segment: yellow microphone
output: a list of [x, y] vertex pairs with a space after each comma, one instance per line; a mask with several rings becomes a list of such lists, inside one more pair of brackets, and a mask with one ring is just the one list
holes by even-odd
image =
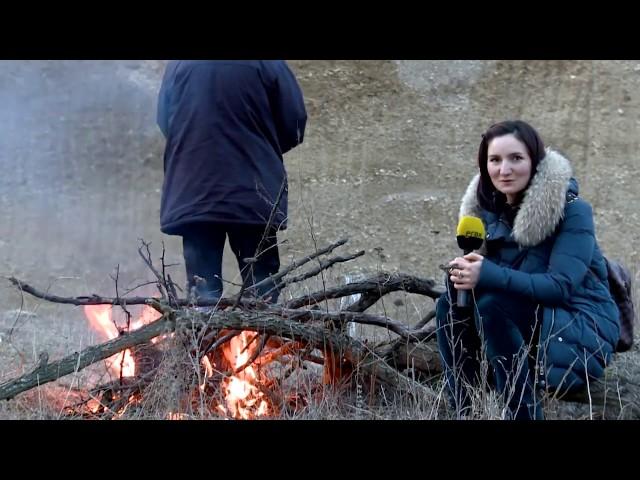
[[[472, 216], [463, 216], [459, 221], [456, 232], [456, 237], [458, 245], [463, 251], [465, 255], [480, 248], [483, 243], [485, 235], [485, 230], [483, 222], [480, 218]], [[457, 293], [457, 305], [460, 307], [466, 307], [468, 304], [468, 290], [459, 290]]]

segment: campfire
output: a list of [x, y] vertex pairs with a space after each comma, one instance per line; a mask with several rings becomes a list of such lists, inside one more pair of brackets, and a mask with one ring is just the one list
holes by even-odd
[[[41, 291], [15, 278], [9, 279], [20, 291], [51, 302], [82, 306], [89, 325], [102, 342], [50, 362], [47, 352], [41, 352], [38, 364], [19, 377], [0, 384], [0, 400], [5, 400], [91, 366], [106, 373], [97, 381], [94, 376], [74, 391], [79, 393], [64, 410], [68, 415], [102, 419], [117, 418], [153, 418], [180, 419], [201, 418], [254, 419], [294, 414], [308, 405], [313, 395], [328, 386], [354, 388], [355, 382], [373, 392], [381, 385], [390, 391], [399, 389], [431, 396], [431, 390], [414, 380], [419, 377], [430, 378], [440, 368], [432, 348], [425, 343], [435, 338], [434, 310], [413, 326], [381, 315], [364, 312], [387, 293], [403, 291], [436, 299], [444, 292], [434, 281], [400, 273], [379, 272], [374, 276], [335, 286], [328, 285], [323, 278], [321, 290], [313, 291], [306, 286], [296, 298], [286, 287], [316, 277], [336, 264], [353, 260], [366, 252], [320, 259], [348, 241], [343, 239], [296, 260], [269, 278], [282, 291], [280, 304], [272, 304], [255, 295], [260, 283], [248, 286], [236, 296], [220, 299], [210, 312], [194, 307], [213, 307], [210, 303], [179, 297], [162, 255], [160, 269], [153, 265], [148, 244], [144, 243], [138, 251], [156, 279], [159, 297], [105, 297], [94, 294], [74, 297], [62, 297]], [[384, 328], [395, 336], [377, 343], [362, 341], [349, 335], [349, 325], [355, 323]], [[313, 266], [302, 273], [293, 274], [296, 270], [309, 263]], [[149, 412], [148, 405], [165, 405]], [[167, 379], [170, 390], [160, 388]], [[403, 371], [411, 369], [413, 373], [408, 377]]]
[[[209, 395], [208, 403], [214, 407], [210, 412], [215, 412], [223, 418], [244, 419], [252, 419], [269, 415], [274, 409], [270, 404], [265, 389], [269, 382], [264, 372], [255, 360], [260, 343], [256, 332], [244, 331], [232, 336], [229, 331], [222, 331], [217, 337], [231, 336], [230, 340], [219, 347], [219, 351], [202, 355], [200, 361], [202, 381], [198, 386], [201, 395]], [[124, 333], [132, 332], [159, 319], [162, 315], [149, 306], [143, 306], [137, 318], [121, 315], [129, 320], [116, 319], [112, 305], [85, 305], [84, 312], [90, 327], [95, 332], [105, 341], [114, 339]], [[144, 358], [140, 347], [126, 350], [105, 360], [106, 369], [116, 384], [131, 385], [137, 376], [150, 374], [158, 362], [152, 363], [152, 367], [140, 368], [140, 364]], [[118, 412], [113, 412], [115, 418], [121, 417], [128, 407], [140, 403], [141, 393], [129, 394], [126, 400], [121, 396], [114, 397], [112, 384], [107, 388], [102, 388], [102, 400], [92, 399], [86, 404], [89, 411], [94, 414], [105, 411], [105, 403], [120, 402]], [[163, 347], [162, 341], [174, 335], [151, 338], [150, 345], [145, 346], [144, 351], [147, 357], [150, 353], [157, 358], [161, 356]], [[231, 372], [226, 375], [220, 375], [218, 388], [212, 388], [211, 381], [217, 372], [221, 374], [226, 366]], [[166, 418], [173, 420], [190, 418], [186, 412], [170, 412]], [[222, 392], [222, 402], [215, 402], [214, 394]], [[273, 350], [268, 348], [264, 353]]]
[[[0, 401], [12, 399], [25, 392], [47, 385], [37, 399], [70, 416], [99, 419], [132, 418], [164, 418], [170, 420], [220, 418], [227, 419], [292, 418], [310, 405], [316, 392], [324, 395], [326, 386], [350, 389], [360, 401], [366, 399], [372, 406], [378, 397], [386, 403], [390, 395], [400, 393], [421, 402], [430, 399], [442, 407], [441, 393], [424, 384], [442, 374], [442, 367], [435, 340], [435, 308], [412, 326], [384, 315], [364, 312], [386, 294], [401, 291], [437, 299], [445, 292], [435, 281], [401, 273], [378, 272], [375, 276], [348, 279], [346, 284], [332, 285], [323, 279], [321, 288], [315, 291], [305, 286], [296, 298], [289, 289], [280, 295], [281, 303], [271, 304], [251, 294], [219, 299], [213, 312], [193, 307], [212, 307], [207, 303], [179, 297], [162, 258], [162, 269], [153, 267], [147, 243], [142, 245], [148, 250], [143, 259], [156, 277], [159, 297], [105, 297], [94, 294], [74, 297], [63, 297], [39, 290], [13, 277], [8, 279], [22, 292], [54, 303], [82, 306], [91, 327], [103, 342], [51, 361], [47, 352], [40, 352], [37, 363], [20, 376], [0, 383]], [[344, 239], [296, 260], [271, 277], [280, 289], [316, 276], [337, 263], [351, 260], [365, 253], [319, 259], [345, 243]], [[89, 367], [108, 373], [108, 380], [85, 377], [79, 387], [50, 383]], [[354, 323], [386, 329], [383, 340], [355, 338], [349, 334], [349, 325]], [[165, 395], [168, 391], [154, 387], [166, 378], [177, 380], [177, 397]], [[637, 389], [631, 389], [625, 395], [626, 407], [636, 405]], [[316, 259], [318, 265], [294, 276], [293, 271]], [[592, 402], [593, 396], [571, 396], [571, 400]], [[157, 409], [152, 408], [158, 399], [170, 399]]]
[[259, 334], [246, 331], [242, 331], [239, 335], [233, 338], [223, 348], [223, 354], [227, 361], [238, 373], [223, 380], [226, 405], [218, 405], [218, 409], [225, 415], [230, 415], [236, 418], [248, 419], [254, 417], [267, 415], [269, 408], [264, 392], [260, 390], [261, 380], [258, 370], [248, 363], [251, 357], [256, 351], [258, 346], [254, 341]]

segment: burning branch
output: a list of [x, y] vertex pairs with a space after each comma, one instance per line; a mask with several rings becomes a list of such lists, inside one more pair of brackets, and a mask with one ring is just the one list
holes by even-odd
[[71, 373], [77, 372], [97, 362], [108, 358], [126, 349], [148, 342], [153, 338], [171, 331], [175, 328], [174, 321], [170, 314], [140, 329], [130, 333], [125, 333], [114, 339], [102, 344], [89, 347], [81, 352], [74, 353], [56, 362], [40, 365], [27, 374], [15, 379], [0, 384], [0, 400], [11, 399], [20, 393], [55, 380]]

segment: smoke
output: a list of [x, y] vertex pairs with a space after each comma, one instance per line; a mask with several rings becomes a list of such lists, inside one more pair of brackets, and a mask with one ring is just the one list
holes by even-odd
[[63, 276], [78, 277], [82, 289], [99, 290], [112, 285], [109, 275], [119, 263], [123, 284], [148, 275], [137, 253], [139, 237], [152, 242], [159, 258], [163, 238], [159, 231], [158, 213], [162, 178], [162, 149], [165, 142], [155, 124], [156, 95], [160, 82], [164, 64], [159, 61], [4, 61], [0, 62], [0, 124], [3, 140], [0, 144], [0, 209], [3, 215], [0, 231], [3, 247], [0, 251], [0, 270], [41, 285]]

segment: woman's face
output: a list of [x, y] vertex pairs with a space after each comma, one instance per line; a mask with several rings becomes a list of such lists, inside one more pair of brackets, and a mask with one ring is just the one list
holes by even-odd
[[513, 204], [516, 200], [521, 192], [527, 187], [531, 174], [532, 161], [525, 145], [512, 134], [502, 135], [491, 140], [488, 146], [487, 167], [489, 175], [494, 186], [498, 191], [506, 195], [508, 203]]

